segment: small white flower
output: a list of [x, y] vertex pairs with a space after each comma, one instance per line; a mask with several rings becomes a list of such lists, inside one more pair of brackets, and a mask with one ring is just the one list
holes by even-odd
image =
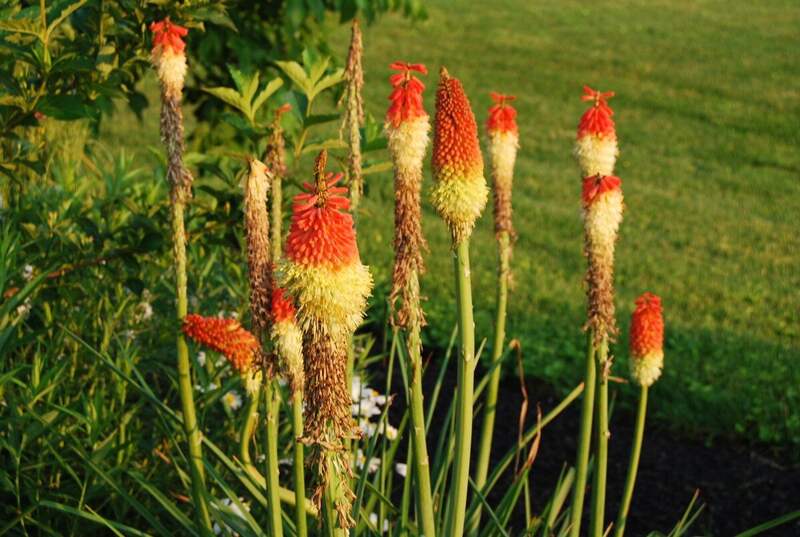
[[376, 425], [372, 423], [365, 419], [361, 419], [359, 422], [359, 427], [364, 435], [368, 437], [372, 437], [376, 433], [377, 429]]
[[381, 432], [385, 435], [387, 439], [391, 441], [397, 439], [398, 435], [398, 430], [390, 424], [386, 423], [385, 426], [381, 423]]
[[149, 320], [153, 314], [153, 309], [151, 304], [146, 301], [138, 303], [134, 311], [134, 319], [136, 323], [141, 322]]
[[258, 463], [262, 463], [265, 461], [266, 457], [266, 455], [262, 453], [257, 456], [257, 461]]
[[375, 457], [371, 458], [368, 463], [364, 454], [362, 450], [358, 449], [356, 457], [356, 464], [359, 469], [364, 469], [365, 465], [366, 466], [368, 473], [374, 473], [380, 468], [381, 460]]
[[239, 409], [242, 405], [242, 399], [236, 390], [231, 390], [222, 397], [222, 401], [225, 406], [234, 411]]
[[201, 394], [205, 392], [205, 388], [201, 385], [199, 384], [195, 384], [194, 387], [195, 391], [196, 391]]
[[197, 362], [200, 367], [205, 367], [206, 361], [206, 353], [203, 351], [199, 351], [196, 358]]
[[293, 466], [293, 462], [294, 462], [292, 458], [282, 458], [284, 459], [279, 459], [278, 462], [279, 466]]
[[123, 331], [123, 336], [127, 341], [131, 341], [135, 339], [136, 334], [134, 330], [130, 329]]
[[224, 357], [220, 357], [215, 363], [215, 367], [217, 368], [221, 368], [225, 366], [226, 362], [226, 360]]
[[217, 389], [218, 387], [218, 385], [216, 383], [212, 382], [208, 384], [206, 388], [207, 391], [213, 391]]
[[27, 264], [23, 266], [22, 276], [25, 281], [29, 281], [33, 279], [34, 272], [34, 268], [31, 264]]
[[[371, 513], [369, 516], [369, 520], [373, 527], [377, 529], [378, 523], [378, 515], [375, 513]], [[389, 531], [389, 523], [388, 519], [383, 519], [383, 526], [380, 533], [385, 533]]]
[[351, 398], [354, 403], [356, 403], [360, 400], [361, 396], [361, 379], [359, 375], [353, 375], [351, 385]]
[[26, 317], [30, 311], [32, 307], [31, 300], [29, 296], [25, 301], [16, 308], [16, 312], [20, 318]]
[[396, 463], [395, 465], [395, 469], [398, 474], [403, 477], [407, 477], [407, 464], [403, 463]]

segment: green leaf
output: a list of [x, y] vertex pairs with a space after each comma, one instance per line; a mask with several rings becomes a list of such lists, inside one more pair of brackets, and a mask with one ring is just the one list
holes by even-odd
[[71, 15], [86, 3], [87, 0], [79, 0], [79, 1], [71, 5], [62, 11], [58, 17], [50, 23], [45, 34], [45, 41], [48, 40], [52, 32]]
[[224, 87], [215, 87], [213, 88], [202, 88], [202, 90], [218, 98], [236, 109], [246, 113], [246, 112], [249, 107], [246, 103], [243, 103], [241, 95], [235, 89]]
[[312, 90], [308, 95], [308, 99], [312, 100], [323, 91], [341, 82], [344, 77], [344, 69], [339, 69], [331, 74], [326, 76], [316, 84], [314, 86]]
[[317, 61], [312, 65], [310, 69], [309, 76], [312, 85], [316, 85], [317, 83], [323, 75], [328, 66], [330, 62], [330, 57], [324, 57]]
[[315, 125], [322, 124], [338, 120], [341, 116], [338, 114], [325, 114], [313, 115], [313, 114], [306, 117], [304, 123], [304, 127], [308, 128]]
[[97, 111], [80, 97], [76, 95], [52, 95], [44, 97], [40, 100], [37, 106], [37, 110], [48, 116], [56, 119], [65, 120], [73, 120], [95, 116]]
[[275, 61], [276, 65], [285, 73], [287, 77], [291, 79], [294, 84], [298, 86], [307, 97], [312, 89], [312, 85], [306, 73], [299, 63], [292, 61]]
[[40, 32], [39, 26], [29, 19], [21, 19], [17, 20], [12, 20], [0, 21], [0, 31], [6, 31], [11, 33], [15, 33], [35, 36], [41, 40], [43, 40], [43, 36]]
[[276, 77], [268, 83], [264, 89], [258, 94], [252, 102], [251, 108], [254, 116], [270, 96], [274, 94], [283, 84], [283, 80]]

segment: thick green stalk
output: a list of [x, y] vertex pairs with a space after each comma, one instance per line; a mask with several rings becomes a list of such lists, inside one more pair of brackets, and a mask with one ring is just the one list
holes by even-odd
[[282, 537], [283, 533], [282, 518], [282, 513], [280, 501], [278, 464], [278, 415], [280, 407], [280, 398], [275, 379], [267, 379], [264, 386], [264, 401], [266, 416], [266, 432], [265, 436], [266, 442], [265, 448], [266, 456], [266, 483], [270, 533], [271, 537]]
[[435, 537], [436, 532], [431, 489], [430, 467], [426, 436], [425, 418], [423, 397], [422, 376], [423, 370], [421, 354], [421, 325], [419, 315], [419, 285], [418, 274], [415, 269], [409, 276], [407, 284], [410, 289], [408, 296], [413, 297], [416, 303], [409, 308], [408, 333], [407, 343], [411, 374], [410, 397], [410, 404], [412, 424], [413, 450], [415, 455], [413, 458], [418, 497], [418, 513], [423, 536], [428, 537]]
[[[202, 447], [202, 437], [198, 426], [193, 395], [193, 387], [188, 349], [184, 335], [179, 330], [177, 338], [177, 366], [184, 427], [188, 443], [189, 461], [192, 489], [192, 497], [198, 524], [206, 534], [210, 534], [212, 525], [206, 500], [205, 475], [203, 464]], [[184, 224], [184, 202], [180, 200], [180, 196], [173, 196], [172, 209], [172, 225], [176, 276], [177, 318], [181, 322], [188, 313], [187, 281], [186, 238]]]
[[259, 385], [254, 392], [250, 396], [246, 412], [247, 412], [246, 419], [241, 431], [240, 436], [239, 454], [242, 463], [250, 472], [250, 468], [254, 468], [250, 454], [250, 444], [258, 419], [258, 409], [261, 397], [261, 388]]
[[[508, 231], [502, 231], [498, 237], [498, 251], [499, 267], [497, 285], [497, 307], [491, 364], [494, 368], [488, 383], [478, 456], [474, 480], [477, 489], [481, 490], [486, 482], [491, 452], [497, 402], [501, 372], [501, 368], [497, 363], [501, 358], [503, 353], [505, 337], [508, 285], [510, 270], [510, 237]], [[470, 535], [475, 535], [479, 532], [481, 513], [481, 508], [479, 505], [470, 523]]]
[[590, 535], [597, 537], [602, 537], [604, 532], [605, 506], [607, 470], [608, 441], [610, 434], [608, 420], [608, 341], [606, 336], [601, 342], [596, 352], [596, 362], [597, 372], [596, 379], [597, 387], [595, 395], [596, 399], [596, 463], [592, 491], [592, 508], [590, 526]]
[[461, 537], [464, 533], [466, 506], [468, 491], [472, 433], [475, 359], [474, 352], [474, 327], [469, 256], [469, 243], [466, 238], [456, 245], [456, 253], [454, 261], [457, 296], [457, 305], [460, 342], [460, 354], [458, 364], [458, 383], [456, 399], [455, 450], [452, 485], [450, 493], [451, 503], [445, 533], [446, 537]]
[[595, 347], [593, 340], [593, 330], [589, 330], [588, 336], [586, 362], [584, 380], [584, 388], [576, 463], [576, 475], [573, 492], [570, 516], [570, 537], [579, 537], [582, 517], [591, 441], [595, 394], [596, 380]]
[[328, 455], [326, 464], [329, 464], [329, 479], [328, 486], [325, 492], [324, 506], [325, 514], [324, 518], [326, 535], [329, 537], [347, 537], [350, 531], [339, 527], [339, 516], [336, 507], [344, 493], [342, 487], [349, 487], [349, 484], [340, 484], [340, 470], [335, 467], [334, 458]]
[[298, 440], [302, 437], [304, 428], [303, 419], [303, 394], [299, 390], [292, 393], [292, 422], [294, 438], [294, 462], [293, 469], [294, 475], [295, 499], [295, 520], [297, 537], [307, 537], [308, 533], [305, 500], [305, 488], [304, 457], [303, 444]]
[[641, 452], [646, 414], [648, 394], [648, 386], [642, 386], [641, 388], [638, 408], [633, 439], [633, 443], [629, 463], [623, 495], [616, 523], [615, 533], [615, 537], [623, 537], [636, 480]]

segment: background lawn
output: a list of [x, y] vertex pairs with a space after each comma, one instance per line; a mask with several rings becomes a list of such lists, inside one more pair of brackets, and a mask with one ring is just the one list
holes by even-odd
[[[481, 124], [485, 119], [490, 90], [517, 95], [521, 142], [515, 185], [515, 222], [519, 235], [513, 262], [516, 284], [510, 303], [509, 336], [521, 339], [528, 372], [565, 388], [577, 382], [582, 372], [584, 304], [580, 180], [571, 152], [576, 123], [585, 106], [579, 99], [583, 84], [618, 93], [613, 100], [621, 151], [616, 173], [622, 178], [627, 208], [618, 247], [617, 300], [621, 332], [614, 373], [627, 377], [627, 325], [634, 298], [647, 289], [663, 296], [667, 326], [666, 369], [652, 396], [651, 411], [671, 424], [697, 432], [744, 433], [759, 440], [800, 442], [800, 325], [798, 317], [800, 230], [800, 159], [797, 128], [800, 117], [800, 6], [790, 2], [533, 2], [525, 0], [428, 2], [429, 20], [415, 24], [393, 14], [364, 29], [367, 111], [381, 119], [387, 105], [389, 62], [399, 59], [428, 65], [426, 105], [431, 115], [438, 68], [443, 64], [463, 82]], [[369, 176], [359, 233], [363, 257], [375, 274], [381, 301], [391, 272], [392, 186], [389, 174]], [[439, 346], [448, 335], [454, 322], [449, 243], [444, 226], [427, 205], [425, 229], [431, 247], [422, 291], [428, 296], [429, 343]], [[472, 257], [478, 337], [490, 337], [494, 304], [495, 254], [491, 215], [488, 209], [473, 238]], [[145, 154], [143, 143], [157, 143], [157, 109], [151, 105], [144, 125], [114, 120], [105, 124], [105, 135]], [[346, 27], [335, 27], [333, 45], [337, 55], [345, 54], [349, 32]]]

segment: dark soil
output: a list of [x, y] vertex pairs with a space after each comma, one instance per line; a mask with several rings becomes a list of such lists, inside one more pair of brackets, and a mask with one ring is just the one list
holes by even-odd
[[[629, 536], [643, 536], [652, 531], [669, 532], [681, 518], [695, 491], [699, 489], [699, 501], [705, 506], [688, 535], [730, 536], [800, 508], [800, 466], [788, 447], [747, 445], [743, 440], [717, 440], [712, 446], [705, 438], [695, 438], [670, 430], [662, 424], [647, 422], [637, 482], [626, 532]], [[574, 464], [580, 409], [580, 398], [544, 429], [539, 451], [530, 474], [534, 513], [544, 508], [565, 464]], [[609, 448], [607, 523], [614, 521], [626, 474], [635, 416], [629, 411], [618, 410], [612, 415]], [[522, 398], [519, 380], [506, 375], [501, 385], [492, 456], [493, 464], [515, 445], [518, 432], [518, 420]], [[527, 428], [535, 423], [536, 405], [540, 404], [543, 416], [562, 400], [552, 386], [534, 379], [526, 379], [529, 402]], [[436, 446], [448, 402], [455, 396], [456, 370], [447, 373], [440, 397], [440, 404], [429, 434], [429, 446]], [[800, 536], [800, 519], [762, 534], [773, 536]], [[526, 526], [524, 510], [521, 505], [511, 522], [514, 535]], [[508, 477], [505, 482], [500, 482], [488, 500], [495, 506], [511, 481]], [[393, 381], [397, 412], [405, 403], [400, 378]], [[427, 391], [431, 390], [435, 382], [435, 366], [427, 371], [424, 381]], [[475, 415], [474, 430], [477, 437], [481, 424], [481, 415]]]

